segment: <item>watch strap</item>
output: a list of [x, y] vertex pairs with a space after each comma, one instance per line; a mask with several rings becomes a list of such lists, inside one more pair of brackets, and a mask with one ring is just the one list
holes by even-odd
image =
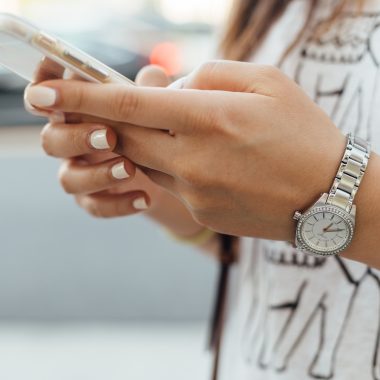
[[347, 139], [347, 146], [338, 171], [336, 177], [328, 195], [327, 203], [341, 208], [350, 213], [353, 203], [353, 202], [367, 167], [370, 155], [370, 144], [366, 141], [358, 137], [348, 134]]

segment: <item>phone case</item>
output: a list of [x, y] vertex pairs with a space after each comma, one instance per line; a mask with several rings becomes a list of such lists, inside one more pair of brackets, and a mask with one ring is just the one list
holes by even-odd
[[1, 65], [14, 72], [30, 82], [41, 80], [61, 78], [68, 78], [75, 74], [88, 81], [99, 83], [120, 83], [134, 85], [134, 82], [110, 68], [84, 52], [59, 39], [42, 31], [27, 21], [13, 15], [5, 13], [0, 13], [0, 65]]

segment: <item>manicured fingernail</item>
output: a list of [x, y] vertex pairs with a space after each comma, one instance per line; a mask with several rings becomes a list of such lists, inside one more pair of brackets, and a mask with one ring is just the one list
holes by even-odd
[[108, 130], [105, 129], [101, 130], [97, 130], [93, 132], [90, 136], [90, 143], [92, 147], [98, 150], [101, 150], [110, 149], [110, 146], [108, 142], [107, 135], [107, 131]]
[[65, 114], [61, 112], [55, 112], [50, 115], [50, 119], [52, 123], [61, 124], [65, 123]]
[[49, 113], [50, 112], [46, 111], [39, 110], [32, 106], [29, 101], [25, 98], [24, 99], [24, 104], [26, 111], [35, 116], [42, 117], [49, 117]]
[[28, 88], [25, 95], [30, 104], [39, 107], [47, 107], [52, 106], [56, 103], [57, 94], [55, 90], [51, 88], [40, 86], [33, 86]]
[[187, 78], [186, 77], [182, 77], [174, 82], [170, 85], [168, 87], [172, 89], [183, 89]]
[[142, 197], [135, 199], [133, 202], [133, 207], [137, 210], [144, 210], [148, 209], [148, 205], [145, 198], [143, 197]]
[[121, 180], [129, 178], [130, 176], [126, 170], [124, 162], [119, 162], [121, 163], [115, 164], [112, 168], [112, 174], [115, 179]]

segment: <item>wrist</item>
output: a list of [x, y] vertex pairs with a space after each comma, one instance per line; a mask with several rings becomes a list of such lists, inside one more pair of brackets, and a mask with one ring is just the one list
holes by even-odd
[[348, 249], [355, 235], [356, 215], [357, 202], [356, 195], [362, 188], [363, 178], [367, 178], [366, 174], [369, 165], [370, 151], [370, 144], [361, 138], [350, 135], [347, 136], [346, 147], [333, 183], [328, 192], [324, 192], [314, 204], [303, 212], [298, 210], [294, 215], [294, 219], [297, 220], [296, 237], [296, 245], [298, 249], [307, 253], [324, 256], [330, 256], [340, 254]]

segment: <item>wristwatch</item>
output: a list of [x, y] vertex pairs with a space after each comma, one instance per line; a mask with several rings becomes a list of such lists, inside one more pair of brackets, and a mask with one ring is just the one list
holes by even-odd
[[325, 193], [308, 209], [303, 213], [296, 211], [294, 215], [293, 219], [297, 221], [295, 244], [297, 248], [305, 253], [322, 256], [330, 256], [338, 254], [347, 248], [353, 239], [355, 227], [356, 207], [353, 203], [363, 177], [367, 167], [370, 155], [370, 144], [361, 138], [352, 136], [350, 133], [347, 137], [347, 146], [337, 174], [329, 193]]

